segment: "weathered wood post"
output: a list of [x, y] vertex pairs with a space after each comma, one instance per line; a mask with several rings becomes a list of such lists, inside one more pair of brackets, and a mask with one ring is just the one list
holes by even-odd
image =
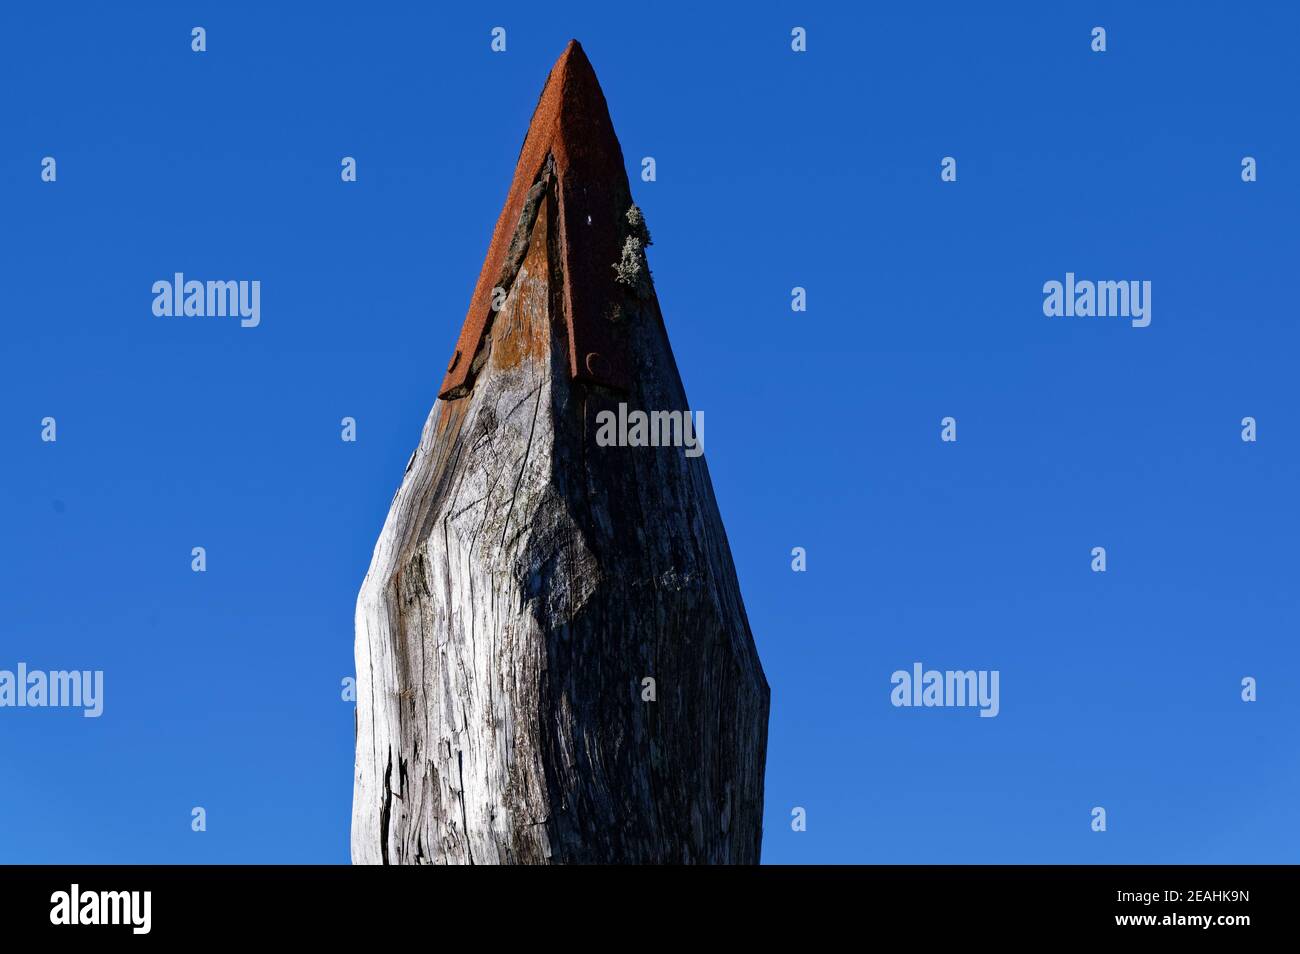
[[[585, 54], [575, 40], [553, 67], [536, 110], [459, 341], [376, 546], [356, 608], [357, 744], [351, 855], [355, 863], [755, 863], [759, 860], [769, 697], [704, 458], [689, 446], [614, 446], [596, 437], [608, 413], [689, 411], [642, 249], [650, 237], [635, 207], [603, 94]], [[670, 416], [652, 422], [668, 436]]]

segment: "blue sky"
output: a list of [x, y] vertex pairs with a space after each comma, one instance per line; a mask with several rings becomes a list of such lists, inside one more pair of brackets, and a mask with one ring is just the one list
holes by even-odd
[[[580, 38], [600, 78], [654, 242], [649, 260], [689, 399], [708, 419], [708, 459], [771, 693], [765, 862], [1294, 862], [1300, 854], [1295, 487], [1300, 473], [1295, 276], [1298, 182], [1296, 11], [1291, 5], [935, 4], [913, 10], [750, 3], [741, 14], [703, 5], [339, 5], [140, 3], [131, 8], [7, 5], [0, 14], [0, 254], [7, 318], [0, 391], [1, 667], [104, 669], [105, 713], [0, 708], [0, 862], [347, 862], [354, 714], [338, 690], [353, 666], [353, 605], [377, 534], [443, 374], [545, 74], [570, 37]], [[262, 281], [262, 325], [154, 318], [150, 286], [174, 274]], [[1000, 670], [1001, 713], [891, 707], [890, 674], [919, 660], [928, 668]], [[1152, 323], [1044, 317], [1041, 285], [1065, 276], [1152, 281]], [[340, 157], [358, 158], [358, 182], [340, 182]], [[789, 50], [794, 25], [808, 28], [808, 53]], [[792, 286], [808, 288], [808, 312], [790, 311]], [[191, 547], [207, 548], [208, 572], [190, 572]], [[941, 443], [939, 420], [957, 418], [958, 442]], [[358, 442], [339, 440], [341, 417], [357, 418]], [[657, 158], [658, 182], [638, 180], [644, 155]], [[507, 28], [507, 53], [491, 53], [489, 30]], [[1089, 570], [1094, 545], [1108, 548], [1107, 573]], [[1258, 702], [1240, 701], [1242, 677], [1258, 678]], [[940, 182], [941, 157], [957, 158], [958, 181]], [[1241, 157], [1258, 159], [1258, 182], [1241, 182]], [[207, 808], [208, 831], [190, 831], [191, 806]], [[791, 547], [807, 548], [808, 572], [791, 572]], [[194, 25], [207, 28], [208, 52], [190, 52]], [[39, 440], [44, 416], [57, 418], [58, 443]], [[41, 157], [57, 158], [57, 182], [40, 181]], [[1107, 808], [1108, 831], [1090, 831], [1092, 807]], [[1245, 415], [1258, 419], [1258, 442], [1239, 439]], [[792, 807], [807, 809], [808, 831], [791, 831]], [[1107, 52], [1088, 48], [1097, 25], [1107, 28]]]

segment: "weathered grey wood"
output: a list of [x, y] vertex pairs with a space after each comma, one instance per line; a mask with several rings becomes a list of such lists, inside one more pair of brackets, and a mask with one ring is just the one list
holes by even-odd
[[[631, 408], [686, 410], [688, 406], [651, 286], [628, 292], [621, 321], [635, 378], [625, 395], [573, 379], [567, 359], [556, 186], [543, 178], [542, 200], [524, 215], [512, 250], [526, 250], [475, 360], [478, 367], [468, 394], [435, 403], [379, 538], [355, 611], [358, 712], [352, 855], [355, 863], [543, 863], [548, 862], [755, 863], [759, 860], [768, 697], [704, 457], [688, 458], [680, 447], [597, 447], [595, 414], [624, 400]], [[655, 679], [657, 700], [642, 701], [642, 679]]]

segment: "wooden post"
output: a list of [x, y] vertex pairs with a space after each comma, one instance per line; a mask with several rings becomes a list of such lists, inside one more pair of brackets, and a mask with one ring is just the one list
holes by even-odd
[[358, 710], [352, 853], [355, 863], [758, 863], [760, 852], [769, 692], [755, 648], [704, 458], [681, 446], [604, 446], [597, 439], [601, 412], [689, 411], [642, 250], [650, 238], [635, 209], [604, 99], [583, 49], [573, 41], [553, 69], [540, 101], [457, 348], [378, 541], [355, 610]]

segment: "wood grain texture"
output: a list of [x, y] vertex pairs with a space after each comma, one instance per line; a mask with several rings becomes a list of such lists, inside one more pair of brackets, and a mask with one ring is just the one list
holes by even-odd
[[[688, 406], [654, 295], [625, 297], [615, 331], [636, 372], [629, 392], [617, 393], [571, 376], [564, 306], [565, 237], [555, 224], [562, 195], [544, 171], [532, 219], [521, 213], [513, 247], [525, 254], [475, 356], [471, 388], [463, 397], [435, 402], [380, 536], [355, 609], [358, 709], [352, 852], [355, 863], [758, 863], [769, 694], [753, 641], [704, 457], [688, 458], [680, 447], [598, 447], [595, 415], [624, 401], [632, 408], [686, 410]], [[657, 700], [642, 701], [642, 679], [656, 680]], [[626, 191], [610, 205], [630, 205]]]

